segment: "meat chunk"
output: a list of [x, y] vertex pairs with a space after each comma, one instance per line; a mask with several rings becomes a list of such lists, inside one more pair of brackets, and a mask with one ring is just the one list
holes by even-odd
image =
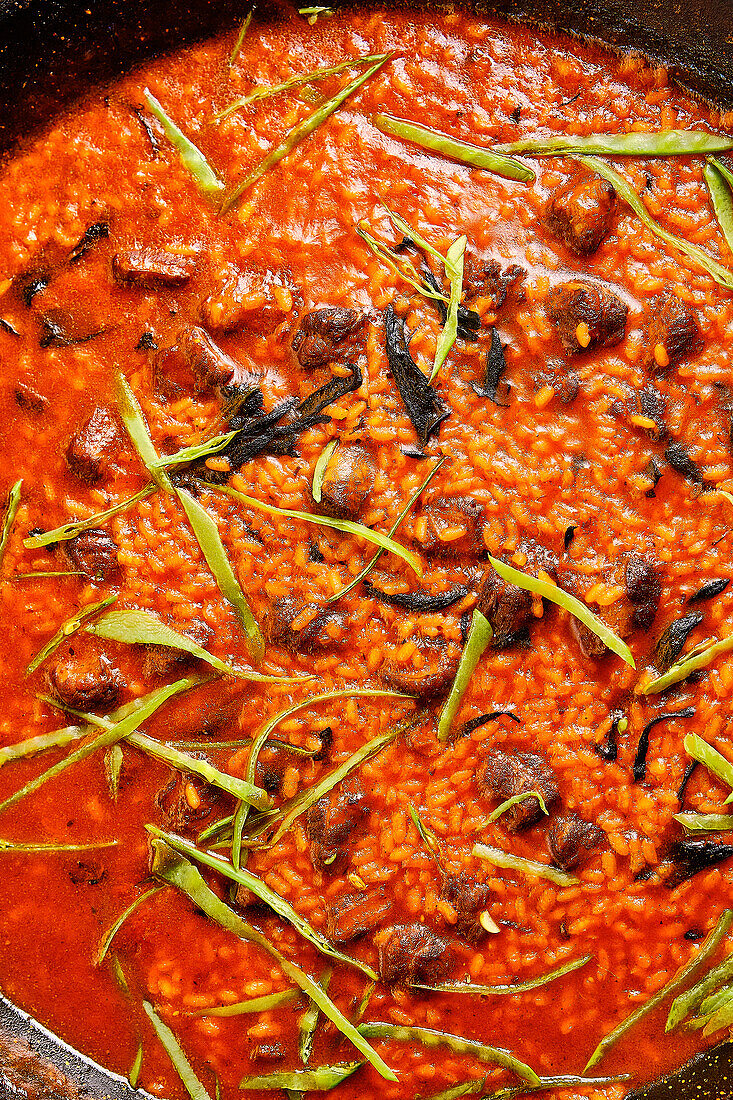
[[209, 389], [217, 389], [228, 385], [239, 371], [238, 364], [222, 350], [201, 326], [187, 326], [178, 331], [175, 343], [157, 352], [152, 361], [153, 376], [156, 388], [169, 397], [176, 397], [193, 389], [197, 394]]
[[526, 273], [522, 267], [514, 264], [502, 269], [500, 262], [494, 259], [483, 260], [473, 256], [466, 256], [463, 283], [467, 300], [479, 297], [488, 299], [491, 312], [497, 312], [505, 302], [509, 288], [515, 283], [524, 278]]
[[47, 410], [50, 405], [49, 398], [39, 393], [23, 380], [19, 380], [16, 384], [14, 390], [14, 398], [19, 407], [25, 411], [39, 414]]
[[614, 346], [623, 340], [628, 309], [619, 297], [597, 285], [579, 281], [571, 281], [555, 285], [547, 299], [547, 315], [555, 325], [564, 348], [569, 354], [604, 346]]
[[228, 265], [218, 276], [218, 287], [201, 305], [201, 317], [207, 328], [219, 332], [230, 332], [242, 328], [265, 335], [271, 333], [286, 317], [293, 307], [293, 293], [287, 285], [286, 278], [273, 272], [252, 270], [244, 272]]
[[340, 307], [327, 307], [307, 313], [303, 318], [299, 329], [292, 340], [292, 347], [301, 366], [308, 369], [324, 366], [338, 358], [343, 345], [360, 331], [365, 325], [366, 317], [352, 309]]
[[673, 294], [665, 294], [652, 299], [649, 305], [647, 339], [648, 362], [651, 370], [655, 373], [663, 373], [673, 368], [683, 359], [694, 356], [701, 349], [702, 341], [695, 312], [688, 304]]
[[588, 853], [598, 846], [603, 840], [605, 835], [602, 829], [574, 814], [555, 816], [549, 827], [547, 837], [549, 848], [556, 865], [566, 870], [576, 867]]
[[[639, 553], [632, 553], [604, 571], [603, 578], [608, 586], [622, 585], [626, 591], [623, 596], [600, 610], [599, 616], [619, 637], [626, 638], [636, 629], [648, 630], [654, 621], [661, 596], [661, 585], [656, 566]], [[579, 644], [581, 651], [586, 658], [599, 658], [608, 654], [608, 648], [596, 634], [574, 618], [571, 623], [571, 629]]]
[[337, 447], [328, 462], [323, 478], [321, 492], [321, 504], [327, 514], [343, 519], [356, 519], [373, 488], [376, 475], [376, 468], [371, 456], [361, 447], [357, 446]]
[[105, 656], [90, 652], [81, 654], [70, 653], [58, 661], [48, 674], [48, 683], [53, 694], [65, 705], [75, 710], [86, 711], [97, 709], [107, 709], [115, 705], [118, 700], [122, 683], [120, 675]]
[[76, 433], [72, 437], [66, 450], [66, 460], [73, 473], [82, 480], [92, 484], [101, 480], [107, 467], [117, 454], [122, 444], [122, 437], [117, 417], [111, 409], [99, 405]]
[[121, 285], [141, 289], [154, 289], [182, 286], [190, 279], [196, 268], [197, 257], [189, 255], [184, 256], [171, 253], [159, 248], [145, 247], [133, 247], [119, 251], [113, 258], [112, 269], [114, 280]]
[[277, 643], [289, 649], [310, 653], [316, 650], [325, 649], [344, 640], [344, 617], [341, 612], [319, 610], [316, 604], [308, 604], [303, 600], [294, 596], [283, 596], [272, 601], [263, 619], [262, 628], [265, 639], [268, 643]]
[[483, 538], [484, 524], [484, 508], [480, 503], [470, 498], [462, 497], [440, 497], [423, 509], [421, 518], [425, 523], [416, 525], [418, 540], [425, 551], [440, 556], [464, 555], [483, 556], [486, 550]]
[[[476, 777], [480, 792], [485, 796], [503, 801], [515, 796], [536, 790], [542, 796], [548, 809], [559, 800], [559, 791], [554, 773], [545, 759], [539, 754], [496, 750], [490, 753], [488, 761], [477, 769]], [[516, 831], [533, 824], [543, 815], [539, 800], [535, 797], [530, 797], [516, 804], [503, 815], [501, 820]]]
[[195, 660], [193, 656], [180, 649], [163, 645], [149, 644], [144, 646], [142, 667], [144, 678], [158, 681], [170, 675], [176, 670], [180, 670]]
[[369, 811], [365, 801], [363, 788], [356, 777], [343, 782], [313, 805], [308, 811], [306, 821], [306, 833], [311, 844], [311, 855], [315, 866], [318, 870], [341, 874], [347, 863], [347, 843], [353, 831], [366, 817]]
[[418, 645], [416, 656], [418, 663], [412, 658], [408, 662], [400, 661], [395, 651], [388, 652], [382, 672], [382, 677], [386, 686], [424, 700], [438, 697], [447, 692], [454, 680], [460, 659], [461, 652], [458, 645], [438, 639], [412, 638]]
[[381, 889], [356, 893], [350, 893], [342, 896], [326, 907], [328, 935], [334, 943], [344, 943], [349, 942], [379, 927], [392, 910], [392, 904]]
[[582, 174], [574, 176], [552, 193], [545, 207], [545, 221], [552, 232], [562, 240], [569, 249], [578, 255], [585, 256], [594, 253], [609, 233], [616, 203], [615, 189], [609, 182], [597, 175]]
[[633, 607], [633, 626], [647, 631], [655, 619], [661, 595], [661, 583], [656, 566], [639, 554], [631, 553], [627, 560], [625, 570], [625, 581], [627, 596]]
[[484, 931], [480, 921], [481, 914], [486, 911], [491, 898], [491, 892], [488, 886], [465, 872], [455, 874], [444, 874], [441, 895], [453, 908], [457, 914], [456, 930], [468, 938], [474, 940], [480, 937]]
[[385, 930], [380, 937], [379, 948], [379, 972], [383, 981], [390, 984], [433, 984], [445, 978], [450, 966], [450, 952], [448, 944], [434, 932], [423, 924], [416, 923], [397, 925]]
[[63, 544], [64, 552], [73, 569], [81, 571], [97, 582], [110, 581], [119, 574], [118, 548], [114, 539], [106, 529], [91, 528], [80, 533]]
[[166, 785], [155, 794], [155, 802], [163, 816], [165, 828], [184, 835], [211, 813], [213, 807], [220, 798], [216, 789], [193, 776], [176, 773]]
[[531, 593], [504, 580], [492, 567], [486, 572], [480, 587], [477, 606], [479, 610], [488, 620], [494, 632], [492, 644], [495, 648], [503, 648], [513, 643], [533, 619]]

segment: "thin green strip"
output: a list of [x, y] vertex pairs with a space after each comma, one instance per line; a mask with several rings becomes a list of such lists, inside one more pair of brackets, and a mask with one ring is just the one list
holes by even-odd
[[505, 178], [525, 182], [533, 182], [536, 177], [533, 170], [524, 165], [520, 161], [489, 148], [481, 147], [460, 140], [441, 132], [404, 119], [386, 114], [376, 114], [372, 120], [377, 129], [389, 136], [414, 143], [430, 151], [476, 168], [487, 170]]
[[514, 142], [498, 144], [492, 148], [507, 154], [523, 154], [561, 156], [580, 152], [602, 156], [666, 157], [695, 155], [723, 151], [733, 148], [732, 139], [700, 130], [669, 129], [655, 132], [631, 131], [623, 133], [601, 133], [586, 135], [567, 135], [542, 138], [521, 138]]
[[425, 991], [449, 993], [470, 994], [482, 996], [507, 995], [521, 994], [535, 990], [583, 967], [593, 959], [593, 955], [587, 955], [560, 965], [546, 973], [520, 983], [508, 983], [491, 986], [475, 984], [470, 982], [451, 981], [430, 985], [417, 984], [413, 988]]
[[25, 675], [29, 676], [67, 639], [79, 630], [82, 625], [91, 618], [108, 607], [117, 600], [116, 594], [87, 606], [65, 621], [36, 655], [27, 667]]
[[708, 666], [719, 656], [733, 649], [733, 633], [726, 638], [718, 641], [694, 653], [687, 658], [671, 666], [667, 672], [648, 683], [643, 689], [642, 693], [646, 695], [658, 693], [677, 683], [684, 681], [693, 672]]
[[58, 542], [68, 541], [85, 531], [99, 526], [107, 520], [120, 513], [128, 510], [157, 491], [158, 486], [154, 484], [148, 484], [131, 497], [127, 498], [118, 504], [85, 520], [70, 522], [50, 531], [24, 539], [23, 546], [27, 549], [35, 549]]
[[0, 566], [1, 568], [12, 528], [15, 521], [20, 504], [21, 497], [22, 479], [18, 479], [11, 488], [8, 497], [1, 530], [0, 533]]
[[253, 998], [240, 1002], [200, 1009], [190, 1014], [196, 1017], [221, 1017], [226, 1018], [244, 1014], [257, 1013], [275, 1009], [291, 1003], [299, 997], [301, 993], [300, 988], [291, 988], [282, 991]]
[[518, 871], [533, 877], [544, 878], [561, 887], [567, 887], [578, 884], [580, 880], [575, 876], [552, 866], [522, 857], [488, 845], [476, 843], [471, 851], [473, 855], [500, 868]]
[[175, 149], [184, 168], [190, 173], [201, 192], [206, 195], [217, 194], [223, 190], [224, 184], [217, 175], [202, 152], [169, 117], [160, 103], [146, 88], [144, 94], [148, 106], [163, 127], [164, 133]]
[[438, 725], [438, 739], [443, 742], [448, 739], [454, 719], [467, 688], [480, 659], [493, 638], [493, 630], [489, 622], [479, 609], [475, 608], [473, 612], [470, 629], [450, 692], [442, 710]]
[[120, 915], [102, 938], [97, 954], [94, 961], [96, 966], [101, 965], [107, 953], [116, 934], [128, 918], [141, 906], [152, 897], [163, 890], [165, 886], [154, 886], [135, 899]]
[[192, 1100], [211, 1100], [210, 1096], [194, 1072], [187, 1057], [170, 1028], [163, 1022], [149, 1002], [143, 1001], [143, 1008], [155, 1032]]

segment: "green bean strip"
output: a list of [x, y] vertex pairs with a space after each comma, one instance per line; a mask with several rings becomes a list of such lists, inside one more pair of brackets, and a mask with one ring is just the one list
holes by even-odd
[[683, 681], [695, 671], [708, 666], [719, 656], [733, 649], [733, 632], [729, 636], [693, 653], [688, 657], [670, 667], [667, 672], [649, 682], [643, 689], [643, 695], [655, 694], [665, 690], [672, 685]]
[[393, 1072], [345, 1017], [316, 982], [299, 967], [283, 954], [260, 932], [245, 921], [211, 891], [196, 868], [161, 840], [153, 840], [153, 873], [162, 880], [176, 887], [210, 918], [240, 939], [256, 944], [274, 958], [285, 975], [301, 987], [321, 1010], [354, 1045], [384, 1078], [391, 1081], [397, 1080]]
[[81, 851], [112, 847], [118, 844], [117, 839], [78, 843], [32, 842], [16, 842], [0, 838], [0, 852], [30, 852]]
[[710, 196], [715, 215], [729, 249], [733, 252], [733, 195], [730, 184], [733, 180], [733, 176], [717, 158], [708, 158], [703, 169], [703, 174]]
[[0, 567], [1, 567], [11, 532], [20, 504], [21, 497], [22, 479], [18, 479], [11, 488], [8, 497], [3, 520], [2, 527], [0, 531]]
[[138, 908], [166, 887], [158, 885], [149, 889], [134, 900], [120, 915], [113, 924], [103, 936], [94, 961], [96, 966], [101, 965], [105, 958], [115, 936], [125, 922]]
[[414, 1026], [405, 1027], [382, 1022], [370, 1022], [359, 1026], [358, 1030], [365, 1038], [402, 1042], [419, 1042], [429, 1048], [445, 1046], [454, 1053], [471, 1055], [481, 1062], [495, 1064], [513, 1072], [524, 1081], [532, 1085], [539, 1085], [540, 1079], [533, 1069], [505, 1049], [489, 1046], [474, 1040], [427, 1028]]
[[673, 819], [690, 832], [721, 832], [733, 829], [733, 814], [702, 814], [690, 812], [674, 814]]
[[314, 468], [312, 483], [312, 497], [315, 503], [320, 503], [322, 498], [322, 487], [325, 474], [328, 463], [333, 453], [338, 446], [339, 442], [337, 437], [325, 445], [319, 455]]
[[46, 735], [38, 735], [14, 744], [0, 748], [0, 766], [12, 761], [29, 757], [52, 748], [63, 747], [86, 736], [86, 731], [75, 726], [70, 726]]
[[733, 978], [733, 953], [700, 980], [690, 989], [678, 996], [672, 1004], [669, 1011], [665, 1027], [665, 1033], [673, 1030], [701, 1005], [705, 999]]
[[87, 606], [65, 621], [35, 656], [28, 666], [25, 675], [29, 676], [69, 637], [78, 631], [87, 620], [108, 607], [117, 600], [117, 595], [112, 595], [96, 603]]
[[[319, 1007], [315, 1002], [311, 1002], [299, 1021], [299, 1041], [298, 1045], [299, 1055], [303, 1064], [307, 1066], [311, 1055], [320, 1013]], [[327, 993], [332, 975], [332, 968], [328, 967], [321, 976], [319, 983], [322, 989]]]
[[117, 402], [122, 420], [138, 456], [158, 488], [169, 493], [173, 493], [173, 487], [167, 475], [160, 465], [160, 460], [154, 445], [141, 407], [126, 378], [119, 371], [116, 381]]
[[532, 797], [537, 799], [544, 814], [549, 815], [544, 799], [539, 791], [531, 790], [511, 797], [503, 802], [493, 811], [489, 815], [487, 819], [487, 823], [493, 823], [506, 812], [516, 805]]
[[24, 539], [23, 546], [27, 549], [35, 549], [58, 542], [71, 540], [84, 531], [97, 527], [114, 516], [128, 510], [157, 491], [158, 486], [152, 483], [147, 485], [132, 496], [104, 511], [94, 515], [85, 520], [70, 522], [50, 531]]
[[600, 1062], [610, 1048], [642, 1019], [657, 1008], [662, 1002], [682, 988], [693, 974], [712, 957], [726, 936], [733, 922], [733, 910], [727, 908], [721, 914], [714, 928], [703, 942], [697, 955], [691, 960], [666, 984], [601, 1040], [583, 1070], [584, 1074]]
[[593, 955], [587, 955], [560, 965], [544, 974], [520, 983], [509, 983], [491, 986], [473, 984], [469, 982], [451, 981], [430, 985], [417, 984], [412, 987], [423, 991], [450, 993], [465, 993], [483, 996], [496, 995], [510, 995], [521, 994], [535, 990], [583, 967], [593, 959]]
[[161, 124], [166, 136], [178, 153], [181, 163], [193, 178], [201, 192], [205, 195], [219, 194], [224, 188], [224, 184], [219, 178], [200, 149], [186, 136], [167, 114], [161, 104], [146, 87], [144, 94], [147, 105]]
[[150, 464], [157, 469], [168, 469], [189, 464], [202, 458], [217, 454], [227, 446], [239, 433], [238, 429], [214, 437], [204, 442], [186, 447], [170, 455], [157, 456], [155, 461]]
[[27, 573], [14, 573], [10, 579], [14, 581], [39, 578], [61, 577], [82, 576], [87, 576], [83, 571], [78, 570], [76, 571], [34, 571]]
[[253, 998], [240, 1002], [196, 1010], [190, 1014], [196, 1017], [220, 1017], [224, 1018], [270, 1010], [285, 1006], [298, 998], [301, 992], [299, 988], [290, 988], [282, 991]]
[[[527, 1092], [538, 1092], [558, 1088], [566, 1088], [581, 1087], [585, 1088], [600, 1087], [630, 1080], [630, 1073], [612, 1076], [594, 1078], [572, 1075], [564, 1075], [549, 1077], [540, 1077], [540, 1084], [531, 1088], [524, 1086], [512, 1086], [502, 1087], [489, 1094], [484, 1094], [484, 1100], [512, 1100], [516, 1097], [524, 1097]], [[434, 1096], [431, 1100], [438, 1100]]]
[[470, 628], [452, 687], [441, 712], [438, 727], [438, 739], [443, 742], [448, 739], [454, 719], [468, 685], [481, 657], [493, 638], [493, 630], [489, 622], [479, 609], [475, 607]]
[[473, 855], [486, 861], [497, 867], [517, 871], [533, 877], [544, 878], [561, 887], [565, 887], [578, 884], [579, 880], [576, 876], [547, 864], [528, 859], [485, 844], [476, 843], [473, 848]]
[[733, 273], [713, 259], [706, 251], [694, 244], [686, 241], [665, 229], [652, 217], [638, 195], [624, 177], [603, 160], [595, 157], [578, 156], [577, 159], [613, 185], [617, 193], [631, 208], [649, 230], [656, 236], [691, 259], [711, 276], [720, 285], [729, 290], [733, 290]]
[[377, 72], [392, 55], [384, 54], [379, 56], [379, 61], [335, 95], [324, 103], [293, 128], [281, 143], [272, 150], [254, 170], [224, 198], [220, 213], [224, 214], [237, 204], [242, 195], [258, 180], [290, 154], [296, 146], [320, 126], [353, 94]]
[[187, 1057], [170, 1028], [163, 1022], [149, 1002], [143, 1001], [143, 1008], [155, 1032], [192, 1100], [211, 1100], [209, 1094], [194, 1072]]
[[133, 1089], [136, 1087], [142, 1065], [144, 1053], [142, 1043], [140, 1042], [128, 1076], [129, 1083]]
[[432, 383], [446, 359], [457, 338], [458, 314], [458, 309], [462, 292], [465, 251], [467, 243], [466, 235], [461, 235], [450, 245], [445, 258], [445, 269], [450, 285], [450, 295], [447, 318], [436, 346], [433, 367], [428, 381]]
[[505, 178], [525, 182], [533, 182], [536, 177], [533, 170], [515, 159], [489, 148], [477, 146], [452, 137], [446, 134], [410, 121], [381, 113], [374, 116], [372, 120], [377, 129], [390, 136], [411, 142], [430, 151], [476, 168], [487, 170]]
[[236, 41], [230, 55], [228, 64], [231, 69], [237, 59], [253, 17], [254, 11], [254, 6], [247, 14], [242, 24]]
[[425, 298], [448, 304], [448, 298], [443, 294], [437, 292], [420, 278], [412, 262], [406, 257], [399, 255], [379, 241], [366, 227], [368, 223], [363, 219], [356, 227], [356, 232], [374, 254]]
[[319, 1091], [330, 1091], [360, 1068], [365, 1063], [357, 1061], [345, 1064], [290, 1071], [277, 1071], [266, 1075], [245, 1077], [240, 1083], [239, 1088], [245, 1090], [274, 1089], [290, 1089], [302, 1092]]
[[415, 806], [411, 804], [408, 807], [410, 816], [414, 824], [423, 843], [433, 859], [440, 866], [441, 862], [437, 838], [423, 823]]
[[368, 55], [363, 57], [349, 59], [336, 65], [295, 76], [280, 84], [257, 87], [249, 94], [238, 99], [214, 116], [214, 121], [222, 121], [238, 110], [256, 101], [271, 97], [305, 84], [310, 84], [338, 74], [344, 70], [378, 62], [382, 59], [382, 55]]
[[[686, 735], [683, 743], [685, 750], [690, 757], [702, 764], [714, 775], [728, 786], [733, 788], [733, 762], [729, 761], [726, 757], [696, 734], [692, 733]], [[726, 800], [726, 805], [731, 799], [730, 795]]]
[[604, 156], [666, 157], [695, 155], [723, 151], [733, 148], [732, 139], [700, 130], [669, 129], [656, 132], [631, 131], [623, 133], [602, 133], [587, 135], [567, 135], [542, 138], [521, 138], [514, 142], [499, 144], [492, 148], [506, 154], [520, 154], [562, 156], [579, 152]]

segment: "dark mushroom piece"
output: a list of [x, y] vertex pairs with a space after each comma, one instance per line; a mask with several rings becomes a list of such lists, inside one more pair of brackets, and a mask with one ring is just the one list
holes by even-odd
[[[486, 761], [477, 768], [476, 777], [479, 790], [485, 797], [502, 801], [536, 790], [542, 797], [548, 810], [559, 800], [560, 794], [554, 773], [545, 759], [540, 754], [500, 750], [490, 752]], [[542, 808], [537, 797], [529, 797], [509, 808], [502, 817], [502, 822], [506, 822], [514, 832], [532, 825], [542, 817]]]
[[64, 705], [74, 710], [85, 711], [111, 708], [117, 703], [122, 685], [122, 681], [119, 673], [105, 656], [90, 651], [85, 653], [70, 653], [60, 658], [47, 674], [47, 678], [50, 690]]
[[115, 281], [122, 286], [148, 290], [183, 286], [192, 277], [197, 265], [197, 255], [176, 255], [161, 248], [147, 247], [130, 247], [115, 254], [112, 261], [112, 271]]
[[573, 177], [554, 191], [546, 204], [544, 217], [548, 228], [565, 243], [567, 247], [577, 255], [586, 256], [595, 252], [610, 231], [616, 204], [616, 191], [609, 182], [597, 175], [580, 174]]
[[598, 285], [578, 280], [558, 284], [551, 291], [547, 300], [547, 315], [556, 327], [566, 353], [576, 353], [596, 348], [617, 345], [624, 338], [628, 307], [619, 297]]
[[360, 513], [373, 488], [376, 476], [376, 467], [370, 455], [360, 446], [337, 447], [328, 462], [322, 479], [321, 492], [321, 506], [328, 515], [344, 519], [356, 519]]
[[385, 340], [389, 368], [410, 419], [421, 443], [425, 446], [433, 435], [437, 435], [441, 423], [450, 415], [450, 411], [410, 355], [408, 330], [404, 320], [397, 316], [391, 304], [385, 309]]
[[122, 445], [123, 439], [117, 416], [111, 409], [99, 405], [77, 432], [72, 437], [66, 450], [66, 460], [73, 473], [82, 480], [93, 484], [101, 480], [107, 467], [115, 457]]
[[360, 333], [366, 323], [366, 316], [358, 313], [354, 309], [339, 307], [326, 307], [306, 313], [292, 341], [292, 348], [301, 366], [307, 369], [313, 369], [324, 366], [333, 361], [340, 355], [344, 344]]
[[423, 924], [416, 923], [397, 925], [384, 930], [380, 937], [379, 948], [379, 970], [382, 980], [389, 984], [433, 984], [445, 978], [450, 968], [450, 949], [445, 940]]
[[509, 288], [526, 277], [526, 270], [519, 265], [513, 263], [504, 269], [497, 259], [481, 259], [469, 254], [465, 259], [463, 284], [467, 300], [479, 297], [488, 299], [491, 311], [496, 313], [505, 302]]

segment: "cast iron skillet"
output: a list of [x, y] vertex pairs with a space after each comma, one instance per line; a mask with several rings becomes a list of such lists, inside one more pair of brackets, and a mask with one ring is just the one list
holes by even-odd
[[[244, 0], [0, 0], [0, 153], [5, 152], [92, 85], [112, 79], [148, 57], [209, 36], [243, 18]], [[733, 109], [733, 0], [572, 0], [475, 0], [473, 7], [487, 13], [594, 40], [617, 50], [634, 49], [665, 65], [678, 82], [706, 98]], [[150, 1100], [150, 1096], [75, 1052], [0, 994], [0, 1100], [23, 1100], [17, 1081], [36, 1072], [36, 1094], [44, 1100]], [[628, 1100], [677, 1100], [681, 1097], [706, 1096], [720, 1100], [733, 1099], [733, 1043], [723, 1043], [708, 1058], [694, 1058], [679, 1076], [630, 1093]], [[271, 0], [258, 0], [258, 17], [278, 14]], [[59, 1071], [69, 1086], [59, 1085]]]

